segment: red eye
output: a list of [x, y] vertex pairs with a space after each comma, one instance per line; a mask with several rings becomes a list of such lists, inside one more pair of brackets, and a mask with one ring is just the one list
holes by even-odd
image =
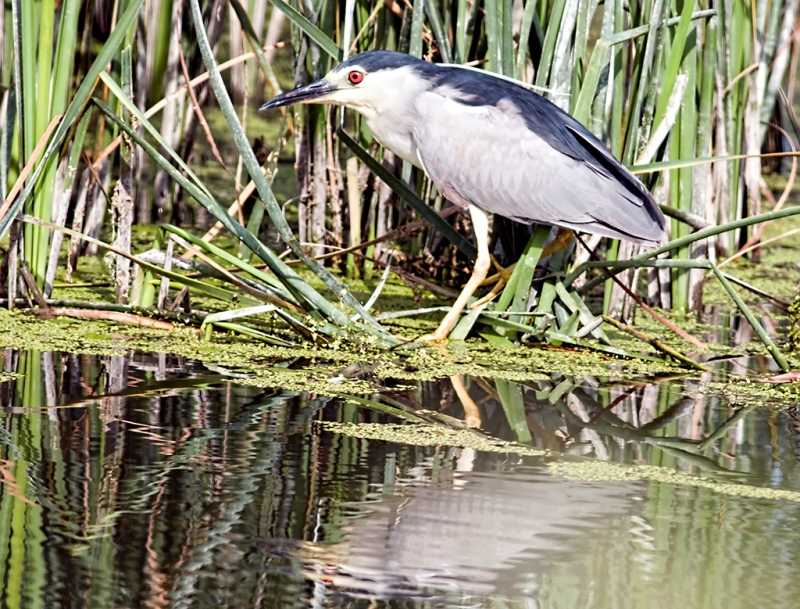
[[348, 78], [350, 82], [355, 85], [360, 84], [363, 80], [364, 74], [358, 71], [354, 70], [349, 73]]

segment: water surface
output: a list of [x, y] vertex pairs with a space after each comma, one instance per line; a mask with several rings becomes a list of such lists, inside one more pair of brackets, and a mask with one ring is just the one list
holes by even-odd
[[[388, 387], [368, 399], [412, 413], [425, 409], [446, 421], [476, 416], [487, 435], [531, 447], [526, 454], [356, 438], [334, 431], [329, 422], [398, 423], [397, 418], [351, 399], [241, 385], [227, 373], [167, 355], [93, 356], [5, 350], [4, 370], [21, 374], [0, 384], [0, 600], [9, 608], [64, 607], [350, 607], [747, 608], [800, 606], [800, 525], [800, 505], [792, 495], [758, 496], [757, 489], [800, 491], [798, 419], [790, 403], [774, 409], [741, 395], [731, 400], [720, 373], [623, 383], [616, 379], [562, 377], [525, 385], [483, 378], [464, 378], [469, 400], [464, 400], [448, 378], [399, 391]], [[653, 465], [691, 478], [648, 477], [625, 480], [567, 478], [556, 465], [606, 462]], [[739, 369], [759, 369], [759, 361], [738, 361]], [[686, 480], [711, 480], [715, 486], [707, 487]]]

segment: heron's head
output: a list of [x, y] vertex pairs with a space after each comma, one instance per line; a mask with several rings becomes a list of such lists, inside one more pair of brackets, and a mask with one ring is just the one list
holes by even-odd
[[392, 108], [429, 87], [431, 82], [425, 76], [435, 66], [407, 54], [385, 51], [369, 51], [350, 58], [332, 70], [323, 78], [307, 85], [279, 95], [262, 106], [262, 110], [297, 104], [313, 103], [342, 105], [355, 110], [367, 116]]

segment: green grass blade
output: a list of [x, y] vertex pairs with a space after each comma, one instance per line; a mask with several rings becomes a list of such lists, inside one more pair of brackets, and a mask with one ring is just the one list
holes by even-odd
[[532, 436], [526, 419], [522, 388], [520, 384], [500, 379], [496, 379], [495, 383], [499, 399], [509, 425], [515, 434], [518, 441], [522, 444], [531, 445], [532, 441]]
[[573, 340], [576, 340], [575, 336], [579, 328], [580, 318], [579, 312], [577, 310], [570, 313], [566, 321], [563, 322], [558, 330], [559, 333], [569, 337]]
[[[673, 136], [669, 143], [680, 147], [679, 157], [686, 158], [694, 155], [697, 132], [696, 92], [697, 86], [697, 45], [687, 50], [681, 71], [687, 76], [688, 80], [678, 118], [677, 128], [678, 134], [673, 128]], [[692, 213], [693, 168], [676, 169], [677, 178], [673, 183], [677, 184], [677, 208], [686, 213]], [[672, 290], [673, 294], [672, 306], [677, 309], [689, 309], [689, 272], [677, 269], [673, 274]], [[678, 237], [689, 234], [689, 227], [682, 223], [673, 220], [671, 235]], [[685, 259], [689, 257], [689, 250], [687, 246], [678, 250], [677, 257]]]
[[165, 231], [179, 236], [188, 242], [204, 250], [210, 254], [219, 258], [229, 265], [234, 266], [247, 273], [278, 291], [278, 295], [282, 298], [298, 304], [292, 296], [286, 292], [283, 284], [274, 277], [265, 273], [249, 264], [249, 263], [209, 242], [205, 241], [199, 237], [181, 228], [167, 224], [162, 224], [161, 228]]
[[452, 55], [448, 38], [445, 32], [442, 24], [441, 17], [438, 11], [434, 0], [424, 0], [425, 10], [438, 45], [440, 54], [444, 63], [452, 63]]
[[[242, 128], [217, 66], [210, 44], [206, 35], [198, 0], [190, 0], [191, 10], [196, 34], [202, 57], [210, 78], [210, 83], [243, 162], [254, 183], [272, 221], [284, 242], [292, 251], [326, 286], [335, 296], [348, 306], [364, 320], [369, 333], [391, 342], [397, 342], [372, 317], [346, 287], [318, 262], [307, 255], [293, 234], [273, 193], [262, 172], [248, 139]], [[304, 281], [305, 297], [312, 299], [314, 306], [332, 320], [344, 327], [353, 325], [341, 310], [323, 298]], [[267, 249], [253, 237], [259, 250], [247, 244], [256, 254]]]
[[[569, 292], [561, 281], [555, 283], [556, 293], [561, 301], [573, 314], [578, 314], [580, 322], [584, 325], [589, 325], [594, 321], [594, 317], [582, 299], [574, 292]], [[602, 329], [599, 327], [591, 332], [591, 335], [605, 345], [613, 345]]]
[[454, 36], [455, 40], [455, 52], [454, 61], [457, 63], [465, 63], [468, 51], [467, 42], [467, 20], [469, 16], [469, 10], [467, 0], [457, 0], [457, 12], [455, 30]]
[[787, 158], [796, 157], [800, 157], [800, 152], [780, 152], [776, 153], [771, 153], [751, 155], [745, 154], [734, 154], [708, 157], [690, 158], [683, 158], [665, 161], [656, 162], [633, 166], [629, 168], [632, 173], [637, 174], [641, 174], [693, 166], [711, 163], [725, 162], [745, 159], [754, 157], [765, 158], [783, 157]]
[[67, 107], [71, 76], [73, 75], [73, 63], [77, 34], [79, 30], [78, 26], [79, 16], [82, 4], [81, 0], [67, 0], [63, 3], [59, 23], [59, 32], [57, 44], [52, 93], [51, 109], [52, 115], [61, 114]]
[[306, 34], [323, 50], [336, 61], [341, 61], [343, 54], [339, 46], [325, 33], [292, 7], [281, 0], [269, 0], [277, 9], [281, 11], [298, 27]]
[[[537, 225], [528, 242], [522, 256], [515, 267], [510, 279], [495, 307], [495, 311], [507, 311], [510, 304], [513, 311], [522, 311], [527, 303], [529, 293], [536, 267], [550, 232], [550, 226]], [[512, 321], [519, 321], [519, 319], [512, 319]]]
[[534, 327], [527, 324], [516, 322], [500, 317], [496, 317], [482, 312], [479, 317], [480, 324], [481, 323], [494, 328], [504, 330], [509, 330], [523, 334], [534, 333], [535, 331]]
[[277, 307], [273, 305], [259, 305], [257, 306], [249, 307], [212, 313], [206, 316], [203, 321], [203, 325], [247, 317], [249, 317], [277, 311]]
[[644, 102], [648, 94], [648, 87], [657, 87], [657, 81], [651, 77], [659, 33], [659, 22], [663, 9], [664, 0], [653, 0], [649, 13], [651, 19], [646, 41], [642, 60], [638, 63], [639, 69], [637, 82], [639, 86], [632, 91], [632, 109], [628, 114], [628, 132], [622, 158], [629, 165], [638, 154], [640, 145], [643, 145], [647, 138], [642, 132], [642, 115]]
[[279, 95], [282, 91], [274, 71], [267, 61], [263, 51], [261, 42], [259, 40], [252, 23], [247, 13], [239, 0], [230, 0], [230, 5], [235, 12], [252, 50], [256, 54], [256, 58], [259, 66], [275, 95]]
[[[642, 265], [641, 263], [659, 255], [690, 244], [697, 241], [763, 222], [776, 220], [800, 214], [800, 206], [791, 207], [744, 218], [717, 226], [710, 227], [671, 241], [655, 250], [643, 253], [629, 260], [624, 263], [631, 265], [623, 268], [629, 268]], [[595, 263], [589, 262], [581, 265], [574, 270], [570, 274], [564, 281], [565, 286], [569, 286], [586, 268], [591, 268]], [[586, 293], [604, 280], [605, 276], [594, 278], [586, 283], [578, 292]], [[701, 264], [706, 261], [662, 261], [667, 263], [684, 262], [688, 264]], [[687, 268], [703, 268], [699, 266]]]
[[[35, 65], [35, 30], [34, 3], [27, 0], [12, 0], [12, 24], [14, 55], [14, 80], [17, 85], [17, 99], [21, 154], [20, 167], [24, 165], [31, 155], [36, 144], [35, 137]], [[1, 239], [5, 232], [0, 232]]]
[[250, 327], [230, 322], [235, 319], [239, 319], [269, 313], [274, 313], [290, 324], [292, 328], [309, 340], [313, 340], [314, 331], [303, 324], [279, 308], [273, 305], [262, 305], [213, 313], [206, 316], [203, 320], [200, 330], [209, 325], [213, 325], [249, 335], [263, 340], [278, 341], [285, 346], [293, 346], [292, 344]]
[[466, 340], [469, 334], [481, 313], [484, 307], [478, 307], [474, 309], [468, 310], [466, 315], [462, 316], [457, 325], [454, 327], [449, 336], [449, 340]]
[[3, 119], [4, 130], [0, 136], [0, 199], [4, 201], [8, 191], [9, 172], [11, 168], [13, 137], [15, 126], [17, 108], [16, 101], [16, 89], [12, 86], [7, 91], [5, 95], [5, 115]]
[[572, 112], [573, 117], [584, 125], [588, 124], [589, 119], [592, 106], [598, 85], [600, 81], [601, 74], [608, 64], [611, 45], [608, 39], [601, 39], [597, 41], [592, 52], [583, 82]]
[[53, 65], [52, 51], [54, 42], [55, 18], [55, 5], [54, 0], [41, 0], [41, 4], [38, 8], [40, 17], [38, 26], [39, 30], [38, 45], [36, 94], [32, 97], [36, 104], [34, 141], [38, 141], [46, 129], [50, 121], [50, 87]]
[[[571, 73], [572, 84], [571, 91], [579, 91], [586, 66], [587, 47], [589, 35], [588, 28], [589, 10], [590, 0], [579, 0], [578, 12], [574, 35], [574, 47], [572, 52], [573, 66]], [[606, 0], [604, 7], [604, 11], [613, 6], [617, 3], [610, 0]], [[574, 103], [574, 97], [570, 99]]]
[[666, 355], [691, 368], [696, 370], [707, 371], [706, 367], [694, 361], [660, 341], [651, 338], [643, 333], [620, 322], [613, 318], [604, 315], [603, 320], [610, 324], [642, 341], [646, 342]]
[[788, 372], [790, 367], [785, 357], [775, 344], [764, 328], [741, 298], [725, 276], [712, 261], [711, 268], [717, 278], [739, 309], [742, 314], [747, 320], [766, 347], [779, 367], [784, 372]]
[[213, 323], [205, 324], [207, 340], [210, 333], [208, 331], [213, 325], [221, 329], [230, 331], [263, 341], [274, 346], [285, 347], [296, 347], [296, 344], [283, 340], [256, 329], [240, 324], [228, 322], [217, 322]]
[[542, 287], [537, 305], [536, 312], [540, 314], [549, 314], [552, 310], [557, 295], [556, 293], [555, 286], [550, 282], [545, 282]]
[[501, 70], [504, 75], [513, 77], [515, 65], [513, 49], [514, 45], [513, 18], [513, 10], [514, 0], [500, 0], [501, 10], [498, 15], [499, 19], [498, 28], [500, 36], [500, 48]]
[[691, 1], [685, 1], [679, 23], [673, 36], [666, 70], [660, 81], [661, 90], [658, 99], [652, 127], [653, 132], [657, 127], [664, 115], [668, 101], [684, 59], [684, 51], [689, 34], [692, 18], [692, 14], [695, 3]]
[[169, 271], [140, 259], [133, 255], [123, 251], [103, 242], [68, 228], [59, 226], [30, 216], [22, 216], [22, 221], [28, 223], [58, 231], [68, 235], [77, 237], [85, 241], [92, 243], [105, 250], [124, 257], [156, 275], [168, 277], [172, 281], [184, 285], [220, 300], [232, 303], [240, 302], [255, 305], [263, 304], [256, 300], [204, 282]]
[[535, 84], [540, 87], [547, 86], [554, 56], [554, 51], [559, 32], [559, 28], [566, 3], [566, 0], [555, 0], [550, 11], [550, 17], [547, 28], [539, 65], [537, 67], [537, 71]]
[[418, 57], [422, 57], [423, 46], [423, 42], [422, 38], [425, 12], [424, 4], [424, 0], [414, 0], [413, 7], [411, 30], [409, 45], [409, 54]]
[[128, 7], [120, 17], [114, 29], [101, 49], [96, 58], [84, 77], [67, 109], [62, 120], [47, 147], [39, 164], [27, 182], [25, 187], [16, 199], [4, 217], [0, 219], [0, 240], [4, 237], [14, 217], [18, 214], [21, 207], [31, 194], [49, 159], [53, 155], [82, 113], [84, 107], [88, 101], [101, 71], [105, 70], [123, 42], [127, 31], [136, 18], [144, 0], [130, 0]]
[[501, 73], [501, 53], [499, 14], [501, 12], [500, 7], [502, 0], [486, 0], [484, 4], [485, 8], [485, 21], [486, 37], [488, 48], [488, 57], [489, 71], [497, 73]]
[[524, 8], [521, 24], [515, 75], [516, 79], [521, 79], [523, 70], [528, 53], [528, 49], [530, 37], [530, 33], [536, 18], [536, 14], [537, 0], [528, 0]]

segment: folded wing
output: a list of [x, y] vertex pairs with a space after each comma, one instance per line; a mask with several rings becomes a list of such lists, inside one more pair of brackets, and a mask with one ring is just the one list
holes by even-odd
[[462, 205], [472, 203], [488, 211], [522, 222], [549, 224], [653, 246], [663, 241], [665, 221], [663, 215], [643, 185], [633, 176], [598, 142], [570, 117], [560, 113], [548, 116], [550, 120], [564, 120], [557, 132], [551, 129], [539, 135], [523, 117], [517, 104], [503, 98], [492, 106], [465, 103], [457, 98], [442, 95], [435, 90], [422, 94], [416, 101], [416, 109], [420, 118], [415, 128], [414, 137], [420, 159], [426, 171], [442, 193], [455, 203]]

